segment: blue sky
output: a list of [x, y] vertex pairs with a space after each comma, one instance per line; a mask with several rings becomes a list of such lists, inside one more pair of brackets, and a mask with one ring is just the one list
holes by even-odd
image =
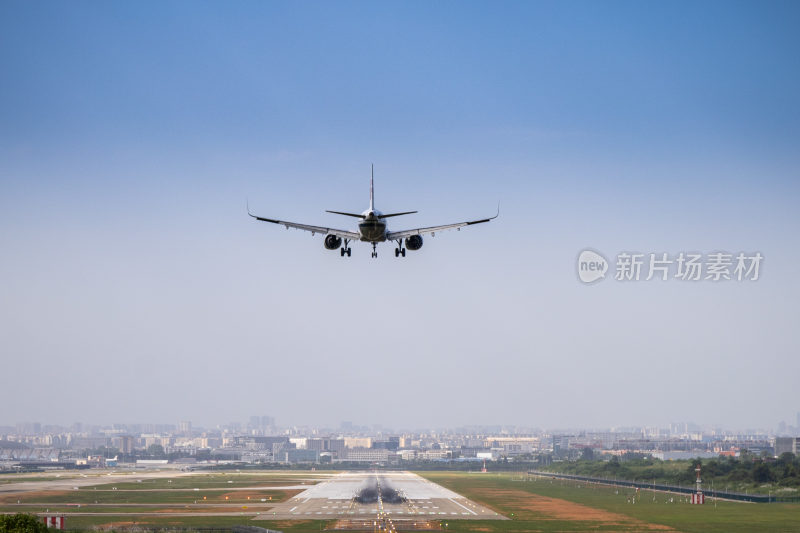
[[[793, 301], [797, 298], [800, 102], [800, 9], [792, 2], [236, 2], [3, 2], [0, 13], [0, 242], [1, 249], [0, 341], [7, 370], [0, 378], [0, 402], [17, 405], [0, 423], [36, 418], [44, 422], [179, 420], [210, 424], [267, 412], [285, 423], [378, 423], [400, 427], [500, 422], [545, 427], [663, 424], [684, 419], [737, 427], [771, 427], [800, 409], [793, 392], [798, 338]], [[761, 251], [766, 257], [762, 280], [752, 284], [615, 283], [581, 286], [575, 275], [575, 257], [586, 246], [605, 252]], [[260, 214], [346, 229], [350, 221], [323, 212], [366, 208], [370, 163], [376, 165], [376, 202], [383, 211], [418, 209], [420, 214], [391, 220], [393, 229], [490, 215], [499, 200], [503, 214], [496, 222], [426, 239], [424, 248], [399, 262], [385, 245], [373, 262], [365, 245], [355, 246], [349, 261], [323, 249], [320, 238], [253, 222], [244, 213], [245, 200]], [[31, 389], [15, 376], [31, 374], [65, 383], [19, 405]], [[709, 397], [724, 398], [718, 409], [696, 411], [698, 372]], [[404, 399], [387, 407], [365, 404], [363, 396], [384, 393]]]

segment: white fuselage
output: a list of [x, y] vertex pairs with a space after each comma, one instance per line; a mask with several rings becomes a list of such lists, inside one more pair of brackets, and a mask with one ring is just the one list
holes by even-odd
[[368, 209], [361, 214], [365, 217], [358, 224], [359, 232], [361, 236], [360, 240], [367, 242], [382, 242], [386, 241], [386, 236], [388, 225], [384, 219], [379, 218], [382, 213], [373, 209]]

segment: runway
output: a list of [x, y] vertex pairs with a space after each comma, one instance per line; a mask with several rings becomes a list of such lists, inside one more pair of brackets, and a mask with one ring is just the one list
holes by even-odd
[[[308, 488], [300, 494], [260, 515], [256, 520], [293, 519], [335, 519], [342, 518], [353, 519], [374, 517], [381, 513], [395, 520], [410, 519], [506, 519], [505, 517], [454, 492], [410, 472], [345, 472]], [[371, 482], [379, 477], [404, 496], [405, 501], [398, 503], [377, 502], [373, 503], [358, 503], [354, 499], [360, 488]]]

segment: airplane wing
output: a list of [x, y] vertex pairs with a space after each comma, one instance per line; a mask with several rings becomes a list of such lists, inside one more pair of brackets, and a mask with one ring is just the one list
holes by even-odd
[[499, 215], [499, 206], [497, 213], [495, 216], [483, 219], [430, 227], [413, 229], [393, 232], [389, 232], [386, 236], [387, 240], [396, 240], [408, 237], [414, 235], [434, 234], [436, 232], [460, 228], [465, 226], [488, 222], [498, 217]]
[[257, 216], [251, 213], [248, 207], [248, 214], [257, 220], [263, 221], [285, 226], [287, 228], [293, 228], [311, 232], [313, 234], [319, 233], [324, 235], [331, 234], [344, 238], [354, 240], [360, 240], [360, 234], [355, 232], [349, 231], [310, 225], [296, 223], [274, 219]]

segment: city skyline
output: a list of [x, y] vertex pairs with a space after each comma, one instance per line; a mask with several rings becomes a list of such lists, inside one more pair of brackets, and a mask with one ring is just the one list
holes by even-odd
[[200, 433], [210, 431], [225, 431], [246, 434], [252, 433], [276, 435], [289, 433], [310, 435], [321, 434], [393, 434], [429, 432], [480, 433], [552, 433], [608, 431], [612, 432], [697, 433], [761, 434], [778, 436], [800, 434], [800, 410], [796, 414], [797, 425], [781, 420], [773, 426], [756, 426], [748, 428], [727, 427], [717, 424], [701, 424], [691, 421], [675, 421], [665, 424], [628, 425], [620, 424], [605, 427], [599, 426], [569, 427], [546, 427], [523, 424], [486, 424], [446, 425], [426, 427], [396, 427], [375, 423], [362, 423], [350, 421], [317, 425], [283, 422], [270, 415], [253, 415], [242, 419], [208, 424], [188, 420], [147, 422], [128, 422], [118, 421], [106, 423], [81, 421], [69, 423], [51, 423], [35, 421], [18, 421], [12, 424], [0, 422], [0, 434], [12, 432], [19, 434], [45, 434], [57, 428], [59, 432], [81, 433], [88, 431], [123, 431], [185, 433]]

